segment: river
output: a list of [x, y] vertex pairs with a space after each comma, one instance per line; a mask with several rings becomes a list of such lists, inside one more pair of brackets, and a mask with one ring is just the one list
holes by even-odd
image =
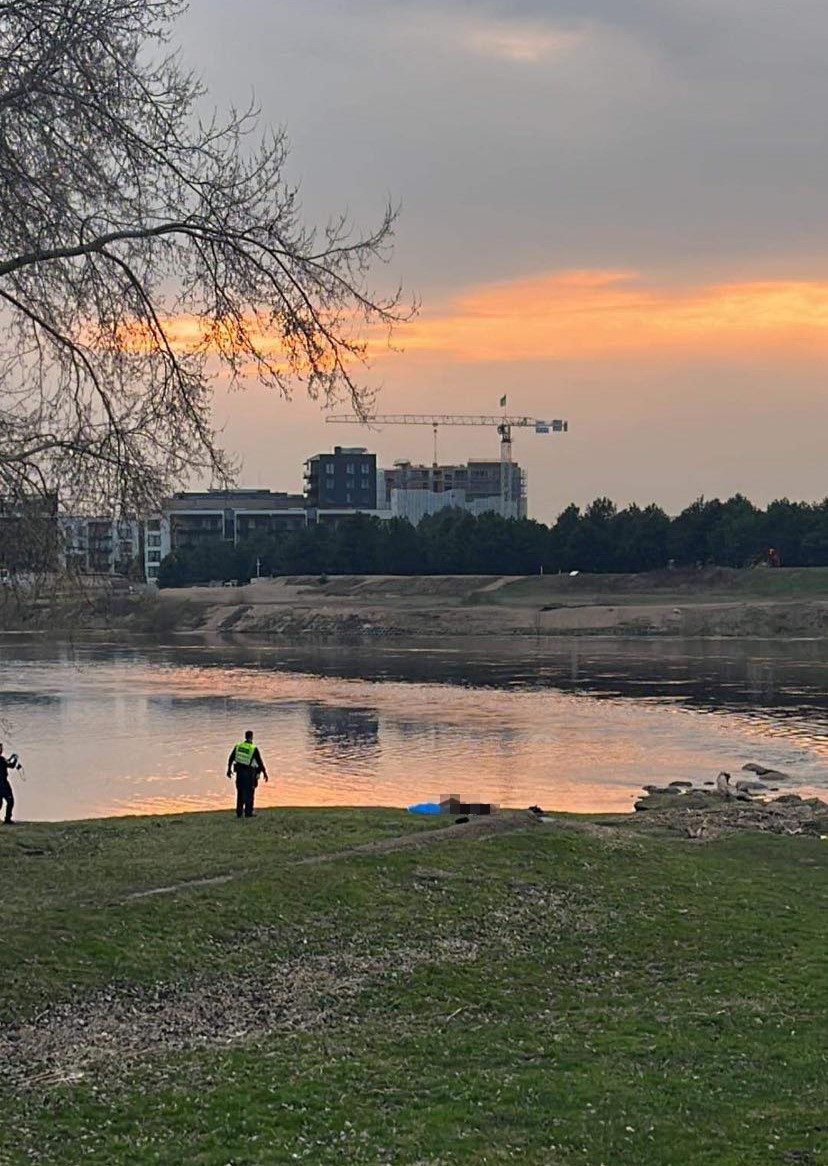
[[828, 646], [825, 641], [578, 639], [471, 641], [342, 646], [200, 642], [195, 638], [171, 644], [54, 643], [42, 637], [0, 637], [0, 741], [20, 754], [26, 771], [13, 775], [20, 820], [50, 820], [223, 808], [232, 800], [224, 769], [230, 748], [248, 727], [254, 730], [273, 780], [260, 788], [259, 805], [405, 805], [453, 792], [467, 799], [572, 811], [628, 811], [644, 783], [712, 780], [722, 767], [735, 774], [749, 760], [788, 772], [785, 790], [828, 795]]

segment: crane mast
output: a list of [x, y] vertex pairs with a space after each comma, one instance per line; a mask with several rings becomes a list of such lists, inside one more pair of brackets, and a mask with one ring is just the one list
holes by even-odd
[[437, 434], [440, 427], [495, 427], [500, 438], [500, 489], [505, 515], [514, 501], [512, 462], [512, 428], [532, 428], [537, 434], [563, 433], [568, 431], [568, 421], [560, 419], [549, 421], [524, 415], [509, 415], [504, 412], [500, 414], [379, 414], [366, 417], [356, 414], [332, 414], [325, 419], [328, 424], [357, 424], [373, 428], [378, 428], [387, 425], [412, 425], [432, 427], [434, 436], [434, 465], [437, 466]]

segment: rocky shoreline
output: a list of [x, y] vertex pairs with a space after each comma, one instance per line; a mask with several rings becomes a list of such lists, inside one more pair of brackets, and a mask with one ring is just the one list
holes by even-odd
[[715, 782], [707, 781], [700, 787], [688, 782], [672, 782], [667, 787], [645, 786], [645, 795], [637, 800], [634, 807], [636, 824], [679, 831], [692, 840], [711, 838], [733, 830], [751, 830], [787, 835], [807, 835], [828, 838], [828, 803], [816, 797], [804, 797], [788, 791], [774, 798], [766, 798], [765, 794], [777, 791], [790, 775], [749, 762], [741, 768], [754, 777], [734, 781], [728, 773], [722, 771]]

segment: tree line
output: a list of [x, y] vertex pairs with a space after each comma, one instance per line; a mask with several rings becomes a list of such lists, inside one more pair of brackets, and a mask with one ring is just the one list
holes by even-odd
[[400, 518], [384, 521], [368, 515], [350, 516], [331, 526], [322, 525], [261, 537], [237, 546], [217, 540], [173, 551], [161, 564], [158, 586], [169, 587], [228, 580], [247, 581], [255, 575], [350, 574], [530, 574], [569, 571], [635, 573], [666, 568], [713, 565], [738, 568], [773, 559], [772, 550], [785, 566], [828, 566], [828, 498], [817, 504], [776, 500], [763, 509], [738, 494], [726, 501], [698, 499], [673, 518], [657, 505], [618, 507], [608, 498], [598, 498], [584, 509], [570, 504], [551, 526], [528, 519], [505, 519], [494, 513], [475, 516], [461, 510], [442, 510], [415, 526]]

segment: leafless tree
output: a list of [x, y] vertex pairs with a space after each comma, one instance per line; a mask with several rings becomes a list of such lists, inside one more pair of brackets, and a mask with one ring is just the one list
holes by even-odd
[[141, 509], [172, 481], [198, 469], [221, 481], [229, 470], [210, 423], [211, 378], [253, 379], [287, 396], [297, 381], [323, 402], [345, 397], [359, 411], [370, 399], [358, 376], [371, 325], [393, 326], [410, 313], [397, 294], [377, 295], [368, 284], [376, 261], [387, 259], [396, 213], [390, 206], [374, 231], [360, 235], [343, 216], [315, 230], [303, 223], [295, 189], [285, 178], [286, 142], [283, 132], [262, 132], [256, 109], [200, 119], [205, 94], [199, 79], [185, 70], [169, 45], [182, 0], [0, 0], [0, 494], [61, 493], [65, 500], [126, 511]]

